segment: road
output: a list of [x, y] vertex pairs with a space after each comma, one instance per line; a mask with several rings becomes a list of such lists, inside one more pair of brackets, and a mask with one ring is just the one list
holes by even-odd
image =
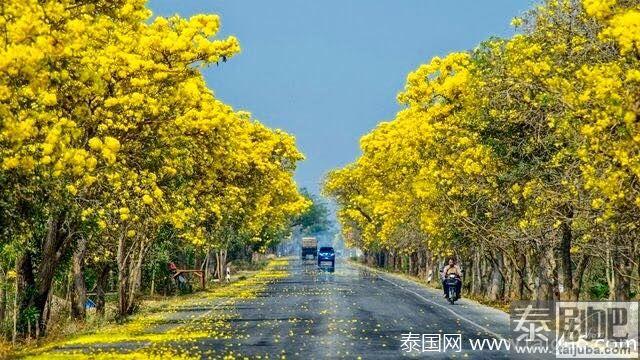
[[[339, 261], [334, 272], [318, 269], [312, 261], [291, 260], [278, 262], [280, 267], [267, 269], [253, 282], [233, 284], [223, 293], [203, 293], [187, 301], [177, 298], [170, 307], [145, 316], [122, 327], [129, 328], [130, 335], [120, 328], [71, 340], [53, 348], [50, 352], [40, 354], [41, 358], [50, 358], [51, 354], [63, 355], [63, 358], [85, 358], [87, 354], [101, 354], [107, 358], [137, 354], [165, 358], [178, 354], [182, 358], [281, 358], [321, 359], [326, 358], [370, 359], [423, 358], [447, 359], [451, 358], [494, 359], [508, 358], [513, 355], [505, 350], [481, 351], [472, 349], [470, 340], [509, 338], [509, 314], [463, 299], [454, 305], [447, 304], [439, 290], [429, 288], [399, 276], [380, 272], [348, 262]], [[461, 349], [444, 349], [444, 336], [453, 334], [460, 335]], [[440, 336], [440, 350], [430, 347], [428, 340], [422, 350], [422, 333], [427, 341], [431, 335]], [[418, 336], [418, 342], [409, 342], [417, 346], [408, 352], [403, 340], [409, 332]], [[245, 294], [245, 287], [254, 290]]]
[[[231, 344], [224, 340], [204, 340], [198, 344], [200, 350], [225, 348], [237, 354], [253, 357], [282, 354], [289, 358], [360, 358], [367, 359], [409, 357], [447, 358], [456, 357], [479, 358], [506, 358], [509, 354], [505, 351], [473, 351], [468, 339], [509, 337], [509, 319], [506, 313], [464, 299], [455, 305], [449, 305], [438, 291], [395, 276], [371, 272], [366, 268], [343, 262], [338, 263], [333, 273], [320, 270], [311, 262], [296, 260], [289, 264], [291, 276], [270, 285], [259, 298], [235, 304], [236, 317], [231, 320], [234, 333], [240, 334], [240, 340]], [[461, 334], [462, 348], [459, 353], [451, 350], [423, 352], [421, 348], [410, 352], [403, 351], [402, 335], [410, 332], [416, 334]]]

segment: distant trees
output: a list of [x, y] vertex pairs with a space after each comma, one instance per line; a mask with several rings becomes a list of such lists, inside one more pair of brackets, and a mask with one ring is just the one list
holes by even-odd
[[637, 120], [640, 78], [639, 47], [640, 42], [638, 1], [570, 0], [549, 0], [512, 23], [523, 31], [510, 39], [490, 39], [471, 51], [433, 59], [410, 74], [398, 100], [405, 105], [393, 121], [383, 123], [361, 139], [362, 156], [357, 161], [328, 175], [323, 191], [338, 202], [338, 214], [346, 240], [364, 250], [368, 261], [433, 278], [446, 255], [456, 254], [466, 270], [465, 285], [474, 295], [494, 299], [576, 299], [603, 291], [585, 287], [585, 277], [599, 279], [592, 284], [600, 289], [604, 280], [609, 298], [623, 300], [638, 293], [640, 246], [637, 238], [640, 221], [640, 126]]
[[304, 235], [312, 235], [325, 232], [331, 229], [332, 225], [331, 221], [329, 217], [330, 211], [325, 201], [320, 197], [314, 194], [312, 194], [304, 187], [301, 191], [301, 195], [307, 199], [310, 205], [306, 210], [295, 218], [292, 225], [300, 227], [300, 232]]

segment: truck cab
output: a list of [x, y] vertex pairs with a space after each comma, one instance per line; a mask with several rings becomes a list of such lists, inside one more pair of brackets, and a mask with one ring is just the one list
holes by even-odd
[[335, 268], [335, 252], [333, 247], [321, 247], [318, 254], [318, 267], [323, 267], [323, 265], [328, 265], [329, 263], [331, 269]]

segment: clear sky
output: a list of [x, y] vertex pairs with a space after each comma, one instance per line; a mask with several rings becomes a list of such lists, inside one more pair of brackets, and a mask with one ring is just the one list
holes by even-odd
[[333, 168], [340, 167], [356, 159], [359, 154], [359, 138], [373, 128], [378, 122], [392, 119], [399, 108], [395, 96], [403, 87], [407, 73], [434, 56], [443, 56], [450, 52], [470, 49], [489, 36], [513, 36], [510, 20], [532, 6], [533, 0], [149, 0], [154, 15], [168, 16], [177, 13], [186, 17], [199, 13], [215, 13], [221, 16], [222, 25], [221, 36], [236, 35], [243, 51], [224, 65], [205, 69], [205, 77], [218, 98], [236, 108], [252, 112], [255, 118], [271, 127], [280, 128], [295, 136], [299, 147], [308, 158], [299, 166], [296, 176], [298, 184], [316, 193], [325, 173]]

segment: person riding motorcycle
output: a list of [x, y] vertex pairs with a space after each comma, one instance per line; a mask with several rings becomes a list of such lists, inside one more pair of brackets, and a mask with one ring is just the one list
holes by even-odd
[[460, 267], [456, 263], [455, 259], [452, 257], [448, 259], [448, 263], [443, 269], [441, 279], [442, 277], [442, 282], [444, 294], [445, 299], [448, 295], [446, 280], [449, 275], [452, 274], [456, 275], [460, 281], [457, 282], [456, 288], [456, 292], [460, 297], [461, 291], [461, 287], [462, 283], [461, 281], [462, 273]]

